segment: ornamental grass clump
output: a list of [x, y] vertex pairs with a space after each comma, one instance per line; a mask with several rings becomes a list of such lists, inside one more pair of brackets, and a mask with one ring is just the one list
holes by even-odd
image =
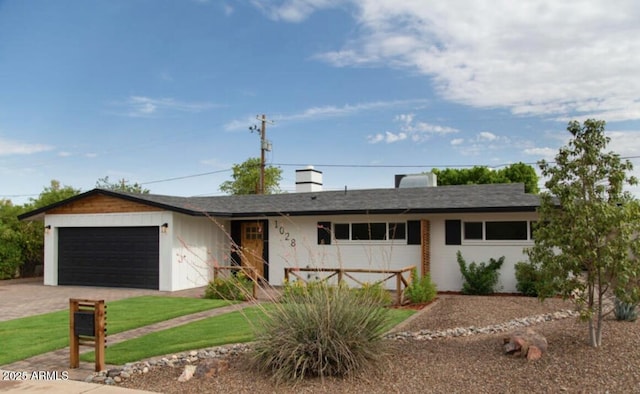
[[367, 297], [350, 289], [346, 286], [333, 286], [323, 283], [316, 284], [306, 292], [301, 292], [294, 302], [280, 302], [265, 311], [266, 317], [256, 329], [256, 339], [253, 356], [254, 364], [259, 371], [270, 375], [276, 383], [285, 382], [293, 382], [312, 377], [344, 377], [376, 365], [385, 352], [385, 343], [382, 339], [389, 323], [389, 310], [379, 307], [379, 299], [375, 297]]

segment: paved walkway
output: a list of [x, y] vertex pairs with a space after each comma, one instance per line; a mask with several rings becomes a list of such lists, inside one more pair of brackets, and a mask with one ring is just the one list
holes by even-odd
[[[205, 292], [203, 288], [174, 292], [163, 292], [150, 290], [63, 286], [44, 286], [40, 279], [0, 281], [0, 321], [60, 310], [68, 308], [68, 298], [104, 299], [108, 301], [142, 295], [161, 295], [191, 297], [199, 297]], [[37, 371], [67, 371], [70, 380], [84, 380], [95, 370], [95, 363], [80, 362], [80, 367], [76, 369], [69, 369], [70, 354], [68, 347], [12, 363], [0, 366], [0, 371], [32, 372]], [[241, 309], [255, 304], [252, 302], [242, 303], [183, 316], [120, 333], [107, 336], [107, 346], [142, 336], [152, 332], [163, 330]], [[47, 388], [55, 388], [54, 392], [69, 392], [74, 393], [91, 392], [102, 385], [86, 383], [87, 386], [65, 385], [58, 381], [51, 381]], [[0, 375], [0, 391], [26, 391], [37, 390], [43, 382], [3, 382]], [[92, 351], [91, 347], [81, 346], [81, 353]], [[260, 299], [268, 298], [267, 294], [262, 293], [258, 295]], [[116, 391], [97, 391], [97, 393], [110, 393]], [[117, 367], [113, 365], [106, 365], [106, 369]], [[63, 387], [68, 389], [73, 391], [62, 391]]]
[[204, 287], [174, 292], [140, 289], [113, 288], [80, 286], [43, 286], [43, 277], [7, 280], [0, 281], [0, 321], [8, 320], [61, 310], [68, 310], [70, 298], [102, 300], [108, 302], [120, 299], [146, 295], [155, 295], [185, 297], [201, 297], [204, 293]]

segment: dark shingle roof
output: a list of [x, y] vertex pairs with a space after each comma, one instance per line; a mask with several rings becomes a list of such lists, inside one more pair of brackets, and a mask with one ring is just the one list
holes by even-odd
[[148, 194], [138, 194], [96, 189], [44, 208], [21, 215], [21, 220], [40, 215], [51, 209], [93, 194], [104, 194], [154, 206], [191, 215], [205, 215], [235, 217], [290, 215], [306, 215], [408, 213], [483, 212], [511, 212], [534, 211], [540, 204], [539, 196], [525, 193], [523, 184], [491, 184], [485, 185], [441, 186], [436, 187], [352, 190], [276, 194], [268, 195], [217, 196], [209, 197], [183, 197]]

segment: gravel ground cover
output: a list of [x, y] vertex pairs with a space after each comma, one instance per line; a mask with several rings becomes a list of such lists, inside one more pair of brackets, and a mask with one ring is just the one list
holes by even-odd
[[[540, 323], [530, 327], [547, 337], [549, 348], [540, 360], [533, 362], [505, 355], [502, 351], [502, 339], [506, 333], [482, 334], [461, 337], [426, 340], [389, 340], [388, 354], [378, 370], [365, 372], [348, 379], [312, 379], [292, 386], [272, 384], [267, 376], [257, 374], [249, 368], [246, 353], [228, 358], [230, 369], [214, 378], [202, 379], [194, 378], [187, 382], [177, 382], [183, 367], [154, 367], [147, 374], [135, 375], [119, 386], [168, 393], [194, 393], [213, 392], [236, 393], [450, 393], [635, 393], [640, 392], [640, 323], [618, 322], [611, 317], [606, 321], [602, 347], [596, 350], [588, 346], [586, 324], [571, 318]], [[533, 298], [502, 296], [488, 297], [466, 296], [444, 296], [395, 330], [400, 331], [441, 330], [460, 327], [480, 327], [492, 325], [518, 318], [570, 309], [572, 305], [558, 299], [547, 300], [544, 304]]]

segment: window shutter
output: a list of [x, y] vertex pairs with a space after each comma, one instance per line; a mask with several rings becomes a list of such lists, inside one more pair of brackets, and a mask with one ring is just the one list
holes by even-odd
[[331, 222], [317, 222], [317, 241], [318, 245], [327, 245], [331, 244]]
[[461, 245], [461, 220], [445, 220], [445, 245]]
[[419, 220], [415, 220], [413, 221], [407, 221], [407, 244], [412, 245], [421, 245], [421, 224]]

